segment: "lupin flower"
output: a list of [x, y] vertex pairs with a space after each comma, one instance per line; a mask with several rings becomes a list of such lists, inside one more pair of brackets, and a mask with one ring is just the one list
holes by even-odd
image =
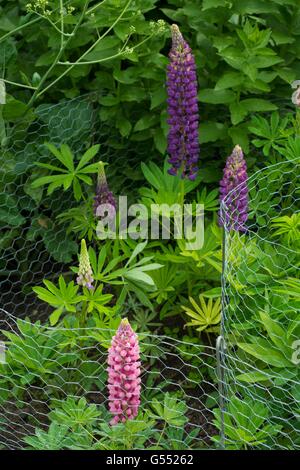
[[76, 280], [78, 285], [80, 285], [86, 287], [91, 290], [93, 289], [93, 285], [92, 284], [94, 280], [89, 258], [89, 255], [87, 250], [86, 243], [84, 239], [82, 239], [81, 242], [81, 249], [79, 259], [79, 266], [78, 275]]
[[224, 202], [224, 209], [220, 215], [219, 213], [219, 222], [220, 226], [224, 226], [227, 230], [246, 231], [245, 223], [248, 217], [248, 205], [247, 166], [240, 146], [236, 145], [233, 150], [232, 154], [227, 159], [223, 173], [223, 177], [220, 183], [220, 202]]
[[99, 166], [97, 182], [96, 193], [94, 198], [94, 202], [93, 206], [94, 210], [94, 213], [97, 217], [97, 208], [103, 204], [107, 205], [111, 205], [115, 211], [116, 207], [116, 201], [113, 194], [110, 190], [107, 182], [104, 167], [104, 163], [99, 161]]
[[138, 338], [136, 333], [132, 329], [127, 319], [123, 319], [115, 335], [112, 339], [111, 346], [108, 353], [108, 378], [109, 400], [109, 407], [110, 411], [114, 416], [109, 424], [114, 425], [120, 422], [123, 423], [134, 418], [138, 413], [138, 409], [140, 402], [140, 360]]
[[176, 175], [181, 171], [182, 178], [187, 176], [191, 181], [196, 178], [198, 169], [197, 166], [199, 151], [198, 130], [198, 118], [197, 88], [196, 67], [194, 57], [188, 44], [184, 39], [177, 25], [172, 25], [172, 46], [169, 54], [170, 62], [167, 69], [168, 115], [168, 123], [170, 127], [168, 135], [168, 153], [170, 157], [168, 161], [172, 166], [168, 172], [172, 175]]

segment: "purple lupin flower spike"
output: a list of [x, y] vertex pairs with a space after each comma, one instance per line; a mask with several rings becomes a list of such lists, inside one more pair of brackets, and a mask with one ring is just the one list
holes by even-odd
[[188, 177], [191, 181], [196, 178], [198, 169], [197, 166], [199, 151], [198, 128], [198, 121], [197, 84], [195, 60], [190, 47], [184, 39], [177, 25], [172, 25], [172, 47], [169, 54], [170, 62], [167, 68], [168, 116], [169, 131], [168, 136], [168, 153], [170, 157], [168, 161], [172, 166], [169, 170], [170, 175], [176, 175], [181, 171], [182, 178]]
[[220, 202], [224, 204], [222, 212], [219, 215], [219, 225], [224, 227], [227, 230], [231, 230], [245, 232], [246, 228], [245, 224], [248, 217], [248, 205], [247, 166], [240, 146], [236, 145], [234, 148], [232, 153], [227, 159], [225, 167], [223, 171], [223, 177], [220, 183]]
[[140, 370], [140, 354], [137, 334], [132, 329], [126, 317], [121, 322], [119, 327], [115, 335], [112, 339], [111, 345], [108, 354], [108, 378], [109, 400], [109, 410], [114, 415], [109, 424], [114, 425], [118, 423], [123, 423], [134, 418], [138, 414], [138, 410], [140, 403], [140, 391], [141, 387]]
[[92, 284], [94, 281], [93, 275], [90, 263], [89, 256], [87, 249], [86, 243], [84, 239], [82, 239], [81, 242], [81, 249], [79, 257], [79, 266], [78, 275], [76, 280], [78, 285], [80, 285], [84, 287], [86, 287], [91, 290], [94, 288]]
[[104, 163], [99, 161], [99, 168], [97, 182], [96, 193], [94, 199], [93, 207], [94, 211], [94, 215], [97, 216], [97, 208], [103, 204], [107, 205], [111, 205], [114, 209], [115, 212], [116, 208], [116, 201], [112, 191], [110, 191], [106, 178], [104, 167]]

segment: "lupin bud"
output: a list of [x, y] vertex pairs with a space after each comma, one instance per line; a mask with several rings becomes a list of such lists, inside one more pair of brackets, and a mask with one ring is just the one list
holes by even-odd
[[79, 267], [77, 279], [77, 284], [86, 287], [91, 290], [93, 289], [93, 285], [92, 284], [94, 280], [89, 258], [89, 255], [87, 249], [86, 243], [84, 239], [82, 239], [81, 242], [81, 249], [79, 259]]
[[224, 227], [228, 230], [232, 230], [244, 232], [246, 229], [245, 223], [248, 217], [248, 205], [247, 166], [240, 146], [236, 145], [233, 150], [232, 154], [227, 159], [223, 173], [223, 177], [220, 183], [220, 202], [224, 202], [224, 210], [225, 214], [219, 214], [219, 225]]
[[110, 190], [106, 178], [104, 167], [105, 164], [103, 162], [99, 162], [99, 166], [97, 182], [96, 193], [94, 198], [94, 202], [93, 206], [94, 210], [94, 213], [97, 217], [97, 211], [99, 206], [103, 204], [107, 205], [108, 204], [112, 206], [115, 212], [116, 206], [116, 201], [112, 192]]

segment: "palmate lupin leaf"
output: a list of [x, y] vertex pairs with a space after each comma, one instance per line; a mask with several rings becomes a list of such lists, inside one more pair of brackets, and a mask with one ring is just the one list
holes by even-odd
[[192, 326], [197, 327], [196, 330], [201, 331], [205, 330], [208, 332], [217, 331], [217, 328], [214, 326], [219, 324], [221, 317], [221, 302], [220, 298], [214, 301], [211, 297], [206, 304], [203, 294], [199, 296], [200, 304], [199, 304], [191, 297], [188, 298], [194, 309], [195, 310], [183, 305], [182, 307], [187, 315], [192, 318], [192, 321], [187, 323], [186, 326]]
[[[242, 399], [234, 396], [229, 400], [228, 409], [225, 415], [224, 421], [225, 429], [225, 440], [226, 448], [235, 450], [244, 448], [245, 449], [259, 446], [272, 436], [277, 434], [281, 430], [281, 425], [268, 424], [269, 410], [264, 404], [257, 401], [256, 402], [248, 398]], [[214, 409], [215, 418], [214, 423], [218, 429], [221, 429], [221, 413], [219, 409]], [[219, 443], [220, 437], [213, 436], [213, 440]]]
[[275, 237], [282, 237], [283, 241], [284, 241], [289, 245], [296, 244], [300, 243], [300, 213], [296, 213], [289, 216], [284, 216], [272, 219], [273, 228], [277, 228], [276, 229], [272, 236]]
[[47, 288], [39, 287], [34, 287], [33, 291], [39, 296], [37, 297], [52, 306], [56, 308], [50, 316], [50, 323], [52, 326], [57, 323], [61, 315], [64, 311], [71, 312], [76, 312], [76, 308], [75, 305], [81, 301], [81, 297], [77, 295], [78, 288], [73, 281], [67, 284], [62, 276], [59, 277], [58, 288], [55, 284], [48, 280], [43, 281]]
[[83, 182], [88, 185], [92, 185], [92, 179], [87, 175], [90, 173], [98, 173], [98, 163], [89, 163], [92, 158], [99, 152], [100, 145], [95, 145], [88, 149], [83, 155], [76, 167], [74, 162], [75, 158], [70, 148], [67, 144], [61, 144], [60, 150], [50, 143], [46, 143], [45, 145], [52, 154], [60, 163], [63, 167], [50, 164], [36, 162], [36, 165], [45, 169], [56, 172], [56, 174], [40, 177], [32, 183], [32, 187], [36, 188], [47, 185], [48, 186], [47, 193], [48, 195], [52, 194], [54, 190], [62, 186], [65, 191], [72, 186], [73, 188], [74, 196], [77, 201], [81, 199], [83, 195], [81, 184]]

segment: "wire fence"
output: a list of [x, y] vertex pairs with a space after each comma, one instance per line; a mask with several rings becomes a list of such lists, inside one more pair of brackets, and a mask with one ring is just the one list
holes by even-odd
[[250, 212], [247, 231], [244, 233], [227, 230], [230, 225], [228, 205], [231, 196], [238, 197], [238, 193], [229, 195], [220, 209], [225, 226], [224, 235], [223, 300], [222, 336], [224, 340], [220, 346], [223, 363], [223, 443], [226, 448], [257, 445], [261, 448], [272, 449], [294, 449], [300, 447], [299, 430], [300, 379], [299, 370], [299, 328], [300, 324], [299, 307], [300, 282], [299, 277], [299, 160], [280, 162], [257, 172], [248, 179]]
[[[79, 155], [96, 142], [101, 144], [101, 159], [110, 163], [110, 184], [116, 193], [133, 193], [138, 179], [140, 162], [151, 157], [144, 143], [122, 143], [122, 155], [118, 150], [121, 143], [109, 124], [99, 121], [98, 94], [89, 95], [54, 105], [40, 105], [26, 122], [18, 122], [7, 128], [1, 149], [0, 192], [0, 293], [0, 332], [0, 446], [5, 449], [34, 448], [106, 449], [112, 444], [117, 448], [148, 448], [152, 446], [169, 449], [204, 449], [220, 447], [227, 449], [261, 448], [266, 449], [300, 449], [299, 320], [299, 160], [283, 161], [259, 171], [248, 178], [249, 196], [249, 222], [245, 233], [229, 230], [232, 212], [226, 199], [220, 208], [224, 224], [222, 293], [223, 305], [221, 332], [215, 347], [153, 334], [140, 333], [142, 385], [140, 414], [124, 432], [108, 425], [109, 420], [107, 386], [107, 351], [114, 331], [109, 329], [50, 328], [32, 319], [41, 320], [49, 316], [44, 304], [38, 304], [31, 287], [40, 283], [43, 278], [52, 279], [64, 271], [78, 249], [74, 239], [57, 217], [65, 208], [72, 208], [72, 195], [49, 197], [31, 187], [36, 162], [47, 157], [45, 142], [68, 144], [74, 153]], [[238, 192], [229, 197], [239, 197]]]
[[[14, 449], [23, 448], [30, 443], [30, 437], [48, 433], [48, 438], [40, 442], [48, 448], [54, 444], [49, 435], [49, 423], [54, 422], [59, 426], [67, 425], [72, 428], [73, 439], [65, 446], [69, 448], [98, 446], [105, 449], [107, 438], [111, 439], [109, 423], [107, 380], [107, 353], [114, 330], [95, 328], [74, 329], [45, 327], [41, 324], [19, 319], [2, 310], [3, 318], [0, 322], [3, 343], [9, 345], [2, 353], [0, 388], [0, 407], [1, 411], [0, 444], [3, 448]], [[140, 334], [142, 387], [140, 412], [135, 420], [134, 441], [129, 445], [136, 449], [149, 447], [162, 441], [162, 432], [166, 432], [167, 444], [174, 449], [187, 448], [207, 448], [212, 445], [212, 439], [218, 432], [214, 422], [212, 408], [217, 406], [215, 351], [213, 347], [180, 341], [170, 337], [145, 334]], [[114, 434], [113, 446], [124, 446], [124, 436]], [[146, 435], [144, 427], [148, 419], [151, 428]], [[162, 426], [167, 419], [167, 430]], [[88, 440], [92, 432], [92, 441]]]
[[[56, 104], [42, 104], [25, 118], [6, 126], [5, 135], [0, 146], [0, 297], [0, 305], [13, 314], [24, 315], [36, 309], [38, 314], [43, 314], [32, 291], [32, 286], [40, 283], [43, 278], [57, 277], [61, 274], [77, 252], [77, 245], [73, 232], [67, 231], [69, 224], [57, 216], [76, 205], [71, 189], [64, 192], [63, 199], [58, 189], [51, 195], [47, 195], [43, 188], [32, 188], [32, 182], [45, 173], [35, 163], [58, 163], [44, 144], [49, 142], [59, 148], [61, 144], [68, 144], [77, 159], [90, 147], [95, 144], [100, 144], [98, 159], [109, 163], [109, 184], [115, 194], [127, 194], [129, 199], [134, 197], [137, 181], [142, 179], [140, 163], [153, 157], [143, 142], [132, 142], [122, 137], [111, 123], [100, 118], [99, 93], [95, 92]], [[93, 199], [95, 187], [90, 187], [90, 199]], [[89, 215], [88, 209], [81, 204], [83, 214]]]

